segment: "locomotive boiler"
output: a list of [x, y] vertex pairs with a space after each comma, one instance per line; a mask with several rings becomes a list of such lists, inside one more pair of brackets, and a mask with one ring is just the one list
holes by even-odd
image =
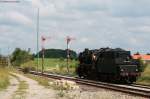
[[76, 70], [78, 76], [82, 78], [90, 79], [94, 79], [102, 81], [109, 81], [117, 83], [119, 82], [120, 83], [124, 82], [127, 83], [131, 83], [135, 82], [137, 78], [140, 74], [140, 65], [139, 61], [132, 58], [130, 52], [119, 48], [114, 49], [108, 48], [100, 48], [102, 49], [98, 49], [92, 50], [86, 49], [82, 52], [79, 55], [79, 64]]

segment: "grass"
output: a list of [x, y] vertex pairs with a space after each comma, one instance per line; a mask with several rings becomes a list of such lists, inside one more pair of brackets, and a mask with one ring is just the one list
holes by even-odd
[[62, 97], [61, 98], [65, 96], [66, 91], [62, 90], [59, 90], [58, 94], [57, 92], [58, 97]]
[[[49, 72], [61, 74], [68, 74], [67, 69], [67, 64], [66, 59], [59, 58], [61, 59], [57, 58], [45, 58], [44, 61], [44, 70]], [[75, 73], [75, 69], [78, 63], [76, 60], [70, 60], [69, 62], [69, 66], [70, 74], [74, 75]], [[24, 67], [34, 68], [35, 69], [37, 65], [37, 59], [34, 59], [34, 60], [27, 62], [21, 65], [24, 69]], [[40, 57], [39, 61], [39, 65], [38, 69], [41, 70], [42, 66], [42, 60]]]
[[144, 73], [143, 71], [140, 77], [139, 77], [136, 83], [140, 84], [149, 85], [150, 85], [150, 64], [148, 65], [147, 66], [144, 71]]
[[9, 84], [9, 75], [8, 70], [4, 68], [0, 68], [0, 90], [7, 88], [7, 87]]

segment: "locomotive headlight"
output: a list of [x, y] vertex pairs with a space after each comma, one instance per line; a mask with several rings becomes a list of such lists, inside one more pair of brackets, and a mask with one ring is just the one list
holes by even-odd
[[138, 71], [138, 69], [135, 70]]
[[124, 70], [125, 69], [121, 69], [122, 73]]

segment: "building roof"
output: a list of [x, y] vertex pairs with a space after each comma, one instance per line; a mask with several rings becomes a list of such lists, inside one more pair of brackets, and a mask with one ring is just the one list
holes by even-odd
[[135, 54], [131, 56], [133, 57], [131, 58], [136, 59], [149, 60], [150, 60], [150, 55], [146, 55], [138, 54], [139, 55]]

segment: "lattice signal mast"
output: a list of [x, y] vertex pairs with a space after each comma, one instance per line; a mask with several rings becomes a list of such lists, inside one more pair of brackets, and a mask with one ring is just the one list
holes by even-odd
[[70, 50], [69, 45], [72, 40], [76, 40], [74, 39], [76, 38], [68, 36], [66, 37], [67, 45], [67, 70], [69, 73], [69, 62], [70, 54]]
[[44, 71], [44, 56], [45, 58], [44, 54], [45, 48], [44, 44], [45, 46], [45, 41], [51, 39], [51, 37], [49, 37], [41, 36], [41, 40], [42, 44], [41, 43], [42, 51], [42, 75]]

